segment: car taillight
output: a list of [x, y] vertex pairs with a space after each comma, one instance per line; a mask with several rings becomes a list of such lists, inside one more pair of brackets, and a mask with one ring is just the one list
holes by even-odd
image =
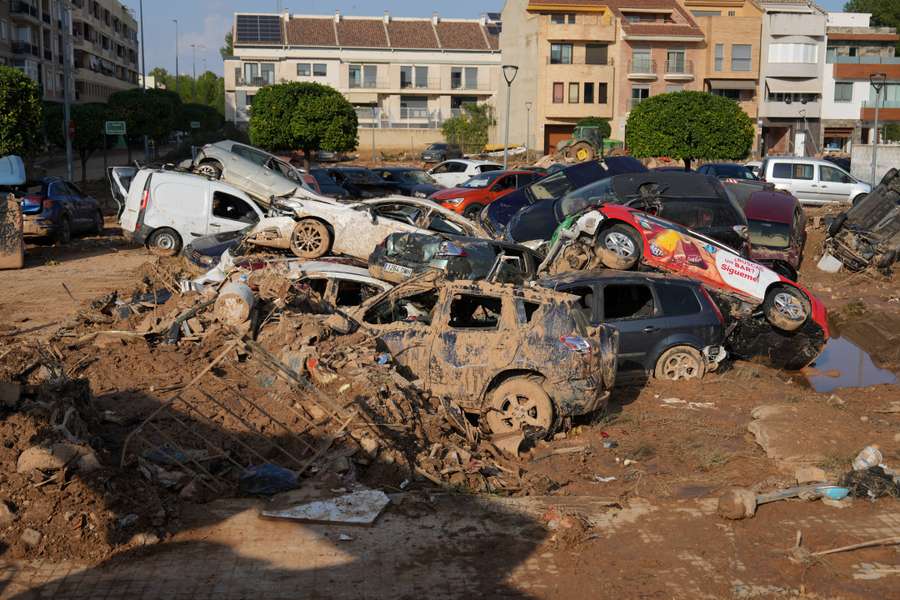
[[451, 242], [442, 242], [436, 255], [440, 257], [465, 257], [467, 254], [464, 249]]
[[141, 203], [140, 208], [140, 210], [145, 210], [149, 201], [150, 198], [149, 189], [145, 189], [143, 194]]
[[561, 336], [560, 341], [567, 349], [580, 354], [587, 354], [591, 352], [591, 345], [588, 340], [580, 336]]
[[53, 205], [53, 200], [52, 200], [48, 198], [43, 198], [41, 201], [42, 211], [46, 211], [51, 209]]
[[706, 288], [700, 287], [701, 292], [712, 307], [716, 314], [721, 324], [725, 326], [725, 320], [723, 315], [717, 304], [712, 297]]

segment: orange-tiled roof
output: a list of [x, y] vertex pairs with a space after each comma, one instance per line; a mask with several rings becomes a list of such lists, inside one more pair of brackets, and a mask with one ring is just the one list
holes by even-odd
[[315, 18], [303, 17], [301, 18], [291, 18], [287, 23], [286, 29], [287, 45], [317, 46], [334, 47], [338, 45], [335, 33], [333, 17]]
[[335, 24], [337, 32], [339, 45], [347, 47], [384, 48], [389, 47], [383, 19], [342, 19]]
[[[703, 36], [703, 33], [689, 13], [682, 8], [675, 0], [608, 0], [607, 4], [620, 20], [623, 31], [628, 35], [657, 35], [690, 37]], [[647, 22], [631, 23], [626, 20], [624, 15], [629, 9], [644, 12], [655, 9], [672, 14], [673, 23], [651, 23]]]
[[439, 48], [438, 40], [435, 32], [430, 22], [416, 21], [391, 20], [387, 25], [388, 35], [391, 47], [415, 49], [435, 49]]
[[439, 21], [435, 28], [440, 41], [441, 47], [445, 49], [486, 50], [491, 49], [485, 30], [479, 22]]

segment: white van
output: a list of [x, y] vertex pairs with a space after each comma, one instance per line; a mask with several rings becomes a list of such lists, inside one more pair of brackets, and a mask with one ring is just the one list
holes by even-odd
[[192, 174], [154, 169], [142, 169], [128, 182], [124, 172], [121, 178], [114, 168], [109, 174], [113, 185], [118, 186], [126, 202], [119, 222], [124, 234], [136, 242], [144, 245], [162, 255], [174, 255], [196, 238], [211, 234], [239, 230], [259, 222], [264, 216], [259, 207], [243, 192], [227, 184]]
[[871, 191], [871, 185], [856, 179], [836, 165], [828, 161], [817, 159], [789, 157], [767, 157], [760, 168], [759, 177], [765, 181], [774, 184], [777, 188], [790, 192], [799, 199], [801, 203], [819, 205], [834, 203], [851, 203], [855, 205]]

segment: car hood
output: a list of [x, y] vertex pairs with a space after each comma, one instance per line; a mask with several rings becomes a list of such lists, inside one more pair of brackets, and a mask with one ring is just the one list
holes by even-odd
[[465, 197], [469, 197], [481, 191], [476, 189], [457, 187], [452, 187], [454, 188], [442, 189], [434, 193], [431, 199], [433, 200], [440, 201], [454, 198]]
[[521, 209], [512, 217], [506, 230], [505, 239], [519, 243], [535, 240], [549, 240], [559, 224], [554, 208], [557, 201], [551, 199], [541, 201]]

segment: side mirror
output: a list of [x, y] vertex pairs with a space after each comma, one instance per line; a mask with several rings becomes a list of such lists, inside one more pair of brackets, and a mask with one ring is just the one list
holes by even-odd
[[742, 239], [749, 241], [750, 237], [748, 227], [743, 225], [737, 225], [732, 228]]

